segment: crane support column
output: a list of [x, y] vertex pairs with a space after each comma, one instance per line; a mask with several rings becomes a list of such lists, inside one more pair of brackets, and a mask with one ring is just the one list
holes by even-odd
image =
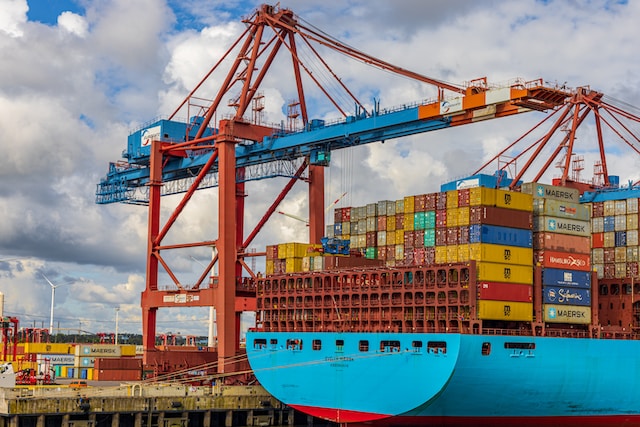
[[215, 294], [218, 330], [218, 372], [233, 372], [233, 366], [225, 366], [225, 361], [236, 354], [236, 345], [235, 294], [236, 286], [236, 261], [237, 257], [236, 236], [237, 231], [236, 208], [236, 175], [235, 152], [235, 139], [227, 133], [221, 140], [217, 141], [219, 169], [219, 221], [218, 225], [219, 235], [218, 239], [219, 261], [219, 281]]
[[150, 161], [150, 165], [148, 225], [148, 241], [146, 275], [146, 287], [141, 296], [143, 339], [143, 363], [148, 363], [148, 352], [156, 350], [155, 346], [157, 307], [153, 307], [150, 301], [151, 293], [158, 290], [158, 276], [157, 239], [159, 235], [160, 223], [160, 208], [162, 181], [162, 162], [161, 141], [152, 141], [151, 146]]
[[309, 168], [309, 243], [315, 244], [319, 244], [325, 233], [325, 226], [324, 222], [325, 218], [324, 205], [325, 207], [324, 186], [324, 166], [312, 165]]

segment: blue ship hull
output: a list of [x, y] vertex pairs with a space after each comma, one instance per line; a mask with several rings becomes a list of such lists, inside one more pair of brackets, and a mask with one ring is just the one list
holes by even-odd
[[615, 426], [640, 424], [640, 342], [631, 340], [459, 334], [395, 333], [340, 333], [248, 332], [247, 337], [247, 356], [258, 380], [272, 395], [287, 405], [314, 416], [341, 423], [367, 423], [391, 425], [463, 425], [467, 426], [526, 425], [581, 425]]

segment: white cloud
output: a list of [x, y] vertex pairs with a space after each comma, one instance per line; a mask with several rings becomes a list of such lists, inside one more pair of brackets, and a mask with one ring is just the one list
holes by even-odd
[[67, 31], [80, 37], [85, 37], [88, 32], [88, 24], [85, 18], [77, 14], [70, 12], [66, 11], [61, 13], [57, 20], [58, 26], [59, 26]]
[[0, 0], [0, 31], [12, 37], [18, 37], [22, 36], [24, 31], [23, 27], [27, 20], [27, 16], [28, 6], [26, 0]]

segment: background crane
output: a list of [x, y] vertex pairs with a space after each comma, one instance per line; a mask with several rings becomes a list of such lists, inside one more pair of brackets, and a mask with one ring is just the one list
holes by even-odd
[[[264, 252], [248, 253], [247, 248], [297, 181], [303, 179], [308, 183], [309, 241], [318, 244], [324, 233], [324, 168], [330, 164], [331, 151], [535, 110], [543, 111], [560, 107], [573, 95], [570, 89], [546, 86], [541, 79], [528, 81], [518, 79], [501, 86], [490, 85], [484, 77], [460, 86], [449, 84], [396, 66], [350, 47], [306, 24], [290, 10], [263, 4], [247, 19], [245, 31], [167, 119], [148, 124], [130, 135], [123, 161], [111, 163], [107, 175], [97, 186], [96, 202], [102, 204], [120, 202], [147, 205], [149, 212], [146, 287], [142, 294], [144, 363], [149, 363], [155, 348], [156, 315], [159, 307], [216, 306], [219, 334], [218, 343], [218, 371], [230, 372], [238, 368], [232, 363], [225, 365], [239, 349], [239, 312], [256, 309], [252, 281], [255, 274], [243, 259]], [[433, 88], [433, 99], [382, 110], [376, 100], [369, 108], [355, 96], [328, 64], [327, 56], [320, 50], [337, 53], [387, 72], [423, 83]], [[169, 244], [162, 243], [197, 189], [218, 188], [218, 237], [212, 240]], [[287, 121], [276, 125], [262, 124], [263, 96], [260, 89], [281, 55], [290, 60], [291, 79], [277, 74], [279, 83], [291, 82], [296, 99], [287, 104]], [[244, 236], [245, 182], [279, 176], [290, 178], [252, 231]], [[167, 251], [215, 245], [218, 252], [193, 286], [184, 286], [162, 254]], [[309, 94], [324, 98], [340, 118], [330, 122], [312, 118]], [[200, 95], [212, 75], [226, 63], [230, 64], [219, 89], [211, 100]], [[163, 225], [160, 220], [161, 196], [182, 193], [182, 199]], [[158, 289], [158, 277], [161, 266], [173, 283], [168, 289]], [[205, 282], [212, 268], [217, 262], [218, 275]], [[176, 119], [180, 112], [188, 117], [184, 122]], [[230, 99], [225, 112], [223, 99]]]

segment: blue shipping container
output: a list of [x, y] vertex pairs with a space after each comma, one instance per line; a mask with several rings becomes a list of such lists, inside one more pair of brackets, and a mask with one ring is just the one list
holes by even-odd
[[474, 224], [469, 227], [469, 243], [482, 243], [532, 248], [532, 236], [533, 234], [531, 230], [519, 229], [507, 227], [479, 224]]
[[544, 286], [558, 286], [573, 287], [589, 289], [591, 288], [591, 272], [557, 269], [545, 268], [542, 272], [542, 281]]
[[604, 232], [611, 232], [615, 231], [615, 217], [613, 216], [605, 216], [604, 219]]
[[588, 289], [565, 287], [553, 287], [545, 286], [543, 288], [544, 304], [551, 304], [572, 305], [581, 306], [590, 306], [591, 304], [590, 290]]
[[343, 235], [342, 234], [342, 223], [337, 223], [335, 224], [334, 225], [334, 235], [339, 236]]
[[623, 247], [627, 245], [626, 232], [627, 231], [617, 231], [616, 233], [615, 231], [615, 236], [614, 243], [615, 247]]

